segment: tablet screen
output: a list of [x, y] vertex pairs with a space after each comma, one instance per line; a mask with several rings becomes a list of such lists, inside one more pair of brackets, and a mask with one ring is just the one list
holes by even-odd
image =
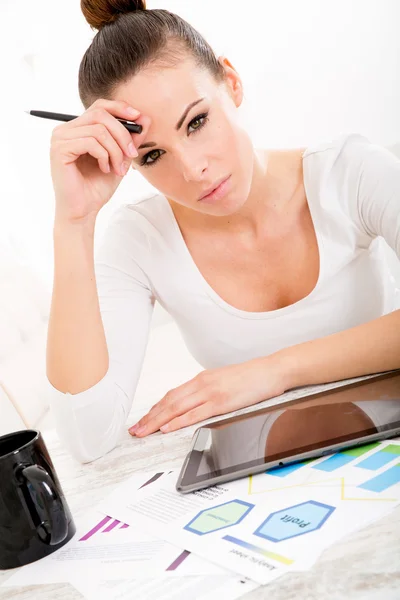
[[325, 449], [335, 444], [345, 444], [353, 440], [355, 444], [361, 439], [367, 436], [400, 428], [400, 371], [398, 370], [283, 404], [210, 424], [204, 427], [200, 431], [185, 470], [182, 485], [204, 482], [208, 479], [254, 467], [284, 459], [296, 460], [296, 456], [307, 452]]

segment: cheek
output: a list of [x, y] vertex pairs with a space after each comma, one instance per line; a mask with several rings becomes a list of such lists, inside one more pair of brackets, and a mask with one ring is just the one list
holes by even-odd
[[148, 182], [162, 193], [166, 195], [170, 194], [176, 186], [177, 178], [176, 174], [170, 166], [166, 166], [167, 161], [164, 161], [164, 164], [161, 165], [161, 160], [160, 164], [155, 166], [145, 171], [144, 175]]
[[150, 185], [157, 189], [162, 194], [168, 197], [174, 198], [179, 198], [182, 193], [182, 180], [179, 173], [179, 169], [176, 162], [171, 160], [166, 156], [158, 162], [159, 164], [147, 169], [142, 169], [141, 172]]
[[226, 155], [233, 156], [239, 149], [241, 138], [241, 132], [236, 123], [233, 123], [226, 119], [220, 121], [218, 125], [213, 129], [209, 137], [209, 142], [214, 151], [218, 152], [220, 157], [222, 156], [221, 151]]
[[223, 126], [220, 137], [223, 148], [224, 156], [227, 158], [234, 168], [246, 171], [248, 171], [251, 165], [252, 159], [253, 149], [251, 140], [246, 130], [235, 120], [234, 122], [227, 121]]

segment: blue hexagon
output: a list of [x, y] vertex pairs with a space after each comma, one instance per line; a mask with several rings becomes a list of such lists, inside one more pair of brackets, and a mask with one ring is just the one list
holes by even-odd
[[286, 508], [271, 514], [253, 534], [274, 542], [278, 542], [314, 531], [322, 527], [322, 526], [334, 511], [335, 507], [311, 500]]

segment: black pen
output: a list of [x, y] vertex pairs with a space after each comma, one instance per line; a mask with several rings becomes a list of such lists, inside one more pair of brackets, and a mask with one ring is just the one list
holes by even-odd
[[[24, 111], [30, 115], [53, 120], [67, 122], [77, 118], [77, 116], [60, 113], [58, 113], [43, 111], [32, 110], [30, 111]], [[142, 133], [142, 126], [130, 121], [125, 120], [121, 119], [116, 119], [123, 124], [126, 129], [132, 133]]]

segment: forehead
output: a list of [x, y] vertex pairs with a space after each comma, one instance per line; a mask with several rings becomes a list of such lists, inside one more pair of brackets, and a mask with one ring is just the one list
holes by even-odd
[[212, 99], [218, 91], [217, 83], [209, 71], [198, 67], [191, 58], [180, 61], [176, 66], [164, 68], [153, 66], [142, 70], [128, 81], [120, 85], [114, 94], [115, 100], [122, 100], [127, 102], [144, 114], [147, 114], [154, 119], [159, 115], [163, 115], [172, 111], [177, 113], [178, 118], [185, 107], [193, 101], [202, 97]]

